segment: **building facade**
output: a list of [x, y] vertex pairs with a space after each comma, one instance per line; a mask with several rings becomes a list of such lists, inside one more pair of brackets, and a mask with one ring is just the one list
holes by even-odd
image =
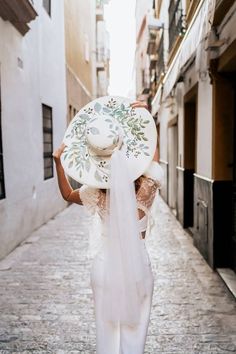
[[109, 41], [104, 19], [104, 1], [98, 0], [64, 0], [65, 12], [65, 36], [66, 58], [67, 98], [67, 119], [68, 123], [83, 106], [90, 101], [100, 96], [106, 95], [109, 81]]
[[[5, 0], [0, 0], [0, 163], [0, 260], [18, 245], [34, 230], [47, 221], [67, 205], [61, 197], [58, 187], [52, 155], [53, 150], [60, 145], [65, 131], [68, 124], [81, 107], [96, 97], [107, 94], [107, 90], [109, 79], [109, 42], [104, 20], [104, 4], [108, 1], [84, 0], [26, 0], [9, 2]], [[72, 186], [77, 187], [76, 183], [71, 180]]]
[[110, 58], [109, 39], [109, 34], [106, 28], [106, 25], [104, 17], [104, 5], [108, 3], [111, 0], [96, 0], [96, 71], [97, 91], [96, 93], [97, 97], [106, 96], [108, 91], [109, 79], [109, 62]]
[[96, 97], [96, 32], [96, 4], [94, 0], [85, 1], [81, 0], [64, 0], [65, 14], [65, 36], [66, 58], [66, 71], [67, 93], [67, 113], [68, 123], [79, 110], [82, 107], [91, 100]]
[[66, 206], [59, 192], [51, 155], [54, 147], [59, 145], [66, 127], [66, 83], [65, 60], [64, 31], [64, 5], [63, 0], [51, 1], [41, 0], [14, 2], [0, 0], [0, 88], [1, 105], [0, 126], [0, 233], [0, 258], [2, 258], [18, 245], [35, 229], [47, 221]]
[[[166, 182], [161, 195], [172, 209], [177, 218], [192, 236], [195, 245], [212, 268], [217, 269], [223, 277], [226, 271], [232, 276], [236, 272], [236, 224], [235, 193], [236, 167], [235, 143], [236, 139], [235, 120], [235, 103], [236, 9], [236, 1], [218, 0], [170, 0], [166, 1], [156, 0], [152, 2], [152, 26], [147, 27], [148, 37], [146, 44], [146, 53], [150, 58], [149, 73], [149, 93], [147, 99], [151, 102], [152, 112], [157, 121], [159, 136], [160, 163], [165, 171]], [[138, 64], [137, 71], [141, 72]], [[142, 16], [147, 19], [148, 14]]]
[[[67, 125], [80, 109], [90, 101], [98, 97], [107, 95], [107, 91], [109, 82], [109, 41], [104, 19], [104, 1], [98, 0], [64, 0], [65, 16], [65, 37], [66, 59], [66, 76], [67, 98]], [[78, 188], [79, 184], [71, 178], [69, 178], [71, 184], [73, 188]]]

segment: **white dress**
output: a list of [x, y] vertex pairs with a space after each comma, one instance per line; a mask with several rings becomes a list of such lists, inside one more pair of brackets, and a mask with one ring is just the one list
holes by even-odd
[[80, 197], [83, 204], [94, 218], [93, 228], [91, 230], [90, 241], [93, 249], [90, 254], [94, 257], [91, 270], [91, 285], [93, 293], [95, 308], [96, 330], [96, 354], [143, 354], [144, 350], [151, 308], [154, 282], [150, 259], [145, 245], [145, 241], [141, 235], [142, 232], [150, 228], [151, 222], [151, 208], [154, 199], [157, 194], [157, 190], [161, 188], [162, 172], [159, 165], [158, 170], [152, 171], [146, 176], [149, 178], [141, 178], [142, 182], [137, 194], [137, 202], [138, 208], [142, 210], [145, 215], [139, 222], [140, 229], [140, 240], [145, 257], [148, 277], [148, 286], [149, 292], [142, 304], [141, 315], [141, 320], [138, 326], [132, 327], [118, 323], [115, 326], [109, 323], [102, 321], [101, 308], [103, 276], [105, 270], [104, 263], [104, 259], [106, 243], [107, 239], [105, 227], [106, 205], [106, 198], [104, 193], [100, 190], [83, 185], [80, 189]]

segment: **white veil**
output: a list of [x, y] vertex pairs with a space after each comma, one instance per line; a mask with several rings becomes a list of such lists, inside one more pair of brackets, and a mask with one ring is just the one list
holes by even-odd
[[103, 293], [102, 306], [102, 312], [105, 320], [114, 323], [118, 322], [132, 326], [137, 325], [140, 320], [141, 303], [147, 292], [147, 264], [145, 263], [142, 240], [140, 238], [140, 234], [138, 222], [138, 215], [134, 183], [131, 181], [125, 159], [119, 150], [115, 150], [112, 155], [111, 160], [111, 170], [110, 189], [107, 194], [108, 211], [106, 227], [107, 227], [107, 246], [105, 252], [105, 265], [104, 284], [102, 288]]

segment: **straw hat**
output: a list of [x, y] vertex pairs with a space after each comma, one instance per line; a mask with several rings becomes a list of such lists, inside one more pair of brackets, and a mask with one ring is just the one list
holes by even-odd
[[63, 141], [66, 146], [61, 156], [61, 161], [65, 171], [68, 175], [77, 181], [95, 188], [109, 188], [110, 164], [111, 155], [115, 149], [119, 149], [124, 155], [128, 163], [127, 164], [131, 178], [134, 180], [143, 174], [151, 162], [155, 152], [157, 136], [155, 123], [150, 113], [145, 108], [132, 108], [130, 105], [132, 101], [124, 97], [110, 96], [103, 96], [92, 101], [82, 108], [75, 116], [70, 123], [65, 133]]

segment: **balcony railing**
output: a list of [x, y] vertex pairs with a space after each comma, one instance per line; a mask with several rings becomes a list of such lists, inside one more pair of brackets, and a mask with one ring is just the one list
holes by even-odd
[[150, 55], [155, 54], [156, 50], [156, 31], [149, 31], [149, 36], [147, 50], [147, 54]]
[[157, 52], [158, 57], [157, 58], [157, 62], [156, 66], [157, 70], [157, 81], [159, 81], [162, 75], [165, 71], [164, 53], [164, 36], [162, 32], [162, 34], [159, 43], [158, 49]]
[[179, 36], [183, 36], [185, 32], [185, 28], [183, 12], [182, 5], [182, 0], [171, 0], [169, 8], [169, 50], [171, 50], [176, 40]]

